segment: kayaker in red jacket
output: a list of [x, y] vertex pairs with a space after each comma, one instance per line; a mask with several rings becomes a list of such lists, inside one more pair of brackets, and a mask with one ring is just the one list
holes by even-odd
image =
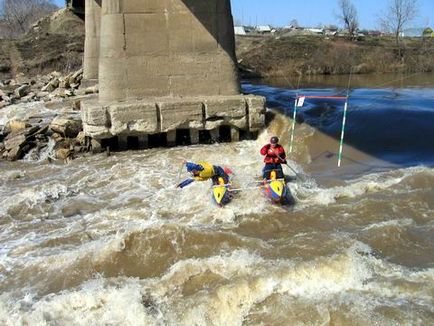
[[284, 178], [284, 176], [281, 164], [286, 164], [286, 154], [284, 148], [278, 143], [279, 141], [278, 137], [274, 136], [270, 138], [270, 143], [264, 146], [260, 151], [261, 155], [263, 155], [266, 157], [264, 159], [265, 165], [263, 169], [263, 178], [268, 180], [270, 176], [271, 171], [274, 170], [277, 172], [277, 178]]

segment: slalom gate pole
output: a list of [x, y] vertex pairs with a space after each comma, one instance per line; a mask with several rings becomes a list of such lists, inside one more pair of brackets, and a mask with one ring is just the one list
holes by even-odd
[[347, 96], [346, 101], [344, 107], [343, 117], [341, 134], [339, 151], [338, 158], [338, 167], [341, 167], [343, 150], [344, 141], [345, 131], [346, 119], [348, 108], [349, 96], [351, 80], [352, 75], [352, 71], [350, 71], [349, 81], [347, 91]]
[[296, 123], [297, 108], [298, 102], [298, 96], [301, 78], [301, 74], [299, 77], [297, 88], [297, 90], [294, 103], [293, 118], [291, 131], [290, 144], [289, 153], [292, 153], [293, 149], [294, 139]]
[[339, 151], [338, 158], [338, 167], [341, 167], [342, 157], [344, 140], [345, 130], [346, 118], [348, 103], [348, 101], [345, 102], [343, 117], [342, 127], [341, 134]]

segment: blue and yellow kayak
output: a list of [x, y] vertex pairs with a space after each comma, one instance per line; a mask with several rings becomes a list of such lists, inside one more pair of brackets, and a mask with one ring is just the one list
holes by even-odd
[[226, 184], [223, 178], [219, 177], [218, 179], [218, 183], [213, 185], [212, 190], [212, 196], [213, 200], [217, 205], [221, 207], [227, 204], [231, 201], [232, 197], [232, 195], [230, 189], [231, 184]]
[[265, 182], [263, 187], [265, 195], [271, 200], [275, 203], [281, 204], [285, 204], [288, 202], [288, 198], [290, 198], [290, 192], [288, 188], [284, 179], [278, 179], [276, 171], [272, 170], [270, 174], [270, 179]]

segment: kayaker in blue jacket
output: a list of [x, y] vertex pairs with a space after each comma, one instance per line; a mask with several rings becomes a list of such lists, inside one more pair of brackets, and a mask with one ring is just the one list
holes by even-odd
[[185, 180], [176, 186], [179, 188], [183, 188], [187, 186], [195, 181], [205, 181], [211, 179], [214, 184], [218, 184], [219, 177], [223, 178], [225, 184], [229, 183], [229, 176], [227, 172], [228, 170], [223, 168], [219, 166], [212, 165], [207, 162], [201, 161], [196, 163], [190, 162], [185, 162], [187, 172], [191, 173], [192, 177]]

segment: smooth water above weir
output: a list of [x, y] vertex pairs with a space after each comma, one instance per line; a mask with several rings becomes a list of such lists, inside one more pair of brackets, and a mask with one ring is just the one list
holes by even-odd
[[[303, 107], [297, 109], [297, 121], [309, 125], [315, 129], [315, 133], [308, 142], [310, 157], [309, 166], [306, 167], [311, 173], [341, 175], [348, 173], [364, 174], [370, 171], [388, 170], [392, 168], [425, 165], [432, 166], [434, 162], [434, 130], [433, 126], [434, 116], [434, 75], [414, 75], [405, 77], [393, 75], [383, 76], [351, 76], [351, 82], [362, 86], [358, 88], [350, 88], [344, 143], [343, 169], [335, 169], [340, 140], [344, 105], [345, 101], [326, 98], [332, 96], [347, 96], [348, 76], [314, 77], [315, 81], [312, 85], [312, 79], [302, 82], [298, 90], [283, 88], [284, 83], [288, 84], [289, 80], [263, 80], [267, 85], [244, 83], [244, 91], [267, 97], [267, 105], [292, 118], [294, 110], [294, 100], [296, 96], [324, 96], [325, 98], [306, 99]], [[396, 85], [398, 78], [405, 87], [375, 88], [376, 83]], [[307, 142], [302, 136], [297, 138], [297, 130], [294, 144]], [[327, 87], [330, 82], [342, 86]], [[313, 88], [313, 84], [322, 83], [320, 87]], [[419, 82], [424, 86], [416, 86]]]
[[[433, 146], [434, 88], [425, 85], [400, 88], [351, 88], [343, 168], [336, 168], [343, 103], [332, 100], [308, 100], [300, 110], [294, 150], [289, 164], [303, 176], [288, 184], [297, 203], [291, 207], [274, 206], [256, 189], [242, 191], [223, 209], [212, 205], [209, 183], [195, 183], [182, 190], [175, 188], [182, 159], [203, 160], [230, 167], [235, 172], [234, 187], [251, 188], [261, 172], [262, 162], [259, 150], [272, 134], [277, 134], [288, 151], [295, 90], [282, 86], [243, 84], [245, 92], [267, 96], [269, 106], [280, 112], [256, 141], [249, 141], [123, 152], [107, 157], [103, 154], [75, 160], [69, 164], [23, 161], [12, 163], [0, 162], [0, 323], [6, 325], [107, 325], [394, 325], [428, 325], [434, 323], [434, 193]], [[347, 87], [311, 86], [301, 85], [299, 94], [343, 94]]]

